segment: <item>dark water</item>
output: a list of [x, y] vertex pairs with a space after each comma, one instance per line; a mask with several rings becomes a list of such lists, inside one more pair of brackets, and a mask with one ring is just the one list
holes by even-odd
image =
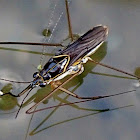
[[[70, 140], [74, 139], [79, 140], [90, 140], [94, 139], [99, 140], [112, 140], [139, 140], [140, 134], [139, 132], [140, 128], [139, 120], [140, 116], [139, 102], [140, 98], [139, 91], [140, 91], [138, 81], [133, 79], [128, 79], [127, 76], [100, 66], [96, 66], [90, 62], [85, 65], [85, 71], [69, 83], [66, 87], [76, 93], [82, 96], [87, 96], [108, 95], [135, 89], [135, 92], [110, 98], [68, 106], [55, 108], [36, 113], [34, 115], [30, 125], [27, 137], [28, 140], [39, 140], [53, 139]], [[74, 33], [83, 34], [94, 26], [101, 24], [109, 26], [109, 35], [107, 41], [93, 57], [94, 59], [113, 66], [131, 73], [138, 73], [140, 54], [140, 27], [139, 29], [140, 21], [140, 1], [128, 1], [124, 0], [120, 1], [86, 0], [72, 0], [69, 6], [70, 6], [71, 19]], [[41, 33], [43, 29], [49, 25], [51, 30], [53, 29], [60, 17], [60, 19], [49, 42], [60, 42], [67, 37], [67, 33], [68, 35], [64, 1], [60, 0], [48, 1], [50, 0], [28, 1], [2, 1], [0, 3], [0, 41], [19, 41], [44, 42], [45, 40]], [[20, 81], [32, 81], [32, 75], [36, 70], [35, 66], [39, 64], [41, 59], [42, 47], [36, 46], [8, 45], [0, 45], [0, 78], [5, 78]], [[31, 92], [30, 96], [25, 103], [23, 109], [21, 110], [17, 119], [15, 119], [15, 112], [18, 108], [19, 102], [20, 104], [23, 98], [15, 99], [10, 97], [4, 98], [0, 98], [0, 140], [14, 140], [25, 139], [31, 115], [24, 114], [26, 110], [50, 91], [50, 86], [48, 86], [44, 89], [36, 89]], [[77, 101], [75, 98], [65, 95], [67, 94], [60, 92], [47, 101], [46, 101], [37, 108], [40, 108], [59, 104], [60, 102]], [[12, 93], [17, 94], [28, 85], [24, 84], [13, 84], [13, 88]], [[49, 59], [51, 55], [55, 53], [56, 48], [47, 48], [44, 52], [49, 54], [43, 58], [44, 63]], [[108, 109], [111, 111], [101, 112], [94, 111], [93, 109]], [[0, 81], [0, 88], [8, 84], [7, 82]], [[57, 5], [50, 23], [50, 20], [55, 4]], [[29, 50], [26, 52], [20, 51], [22, 50]]]

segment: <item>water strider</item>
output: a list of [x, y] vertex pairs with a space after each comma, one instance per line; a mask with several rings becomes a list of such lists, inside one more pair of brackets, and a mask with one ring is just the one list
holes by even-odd
[[[67, 17], [68, 20], [69, 34], [70, 37], [72, 42], [62, 50], [58, 52], [55, 56], [51, 57], [49, 60], [43, 67], [39, 72], [35, 72], [33, 75], [33, 80], [22, 92], [17, 95], [13, 95], [12, 93], [6, 93], [9, 94], [15, 97], [19, 97], [23, 95], [24, 93], [28, 92], [21, 104], [21, 108], [26, 97], [27, 97], [31, 90], [38, 86], [43, 87], [49, 84], [51, 84], [53, 91], [51, 92], [39, 102], [34, 105], [29, 109], [25, 112], [27, 113], [31, 113], [34, 107], [35, 108], [36, 107], [42, 102], [48, 98], [55, 92], [58, 90], [61, 90], [72, 96], [73, 96], [79, 99], [90, 99], [94, 100], [107, 97], [118, 95], [119, 94], [110, 95], [106, 96], [88, 97], [80, 97], [74, 93], [62, 87], [76, 76], [82, 73], [84, 70], [83, 64], [88, 62], [89, 61], [94, 62], [92, 63], [98, 64], [103, 66], [126, 74], [136, 78], [138, 79], [140, 78], [134, 75], [112, 67], [98, 62], [90, 58], [90, 56], [96, 52], [105, 41], [108, 35], [108, 27], [103, 25], [99, 25], [94, 27], [88, 31], [78, 39], [74, 42], [72, 30], [69, 13], [68, 4], [67, 0], [65, 0]], [[63, 46], [62, 44], [40, 43], [20, 42], [0, 42], [0, 44], [22, 44], [27, 45], [25, 44], [31, 45], [61, 46]], [[71, 75], [71, 77], [67, 80], [62, 83], [58, 81], [69, 75]], [[7, 95], [0, 92], [1, 97], [2, 96]], [[16, 117], [19, 114], [17, 113]], [[119, 93], [122, 94], [124, 93]]]

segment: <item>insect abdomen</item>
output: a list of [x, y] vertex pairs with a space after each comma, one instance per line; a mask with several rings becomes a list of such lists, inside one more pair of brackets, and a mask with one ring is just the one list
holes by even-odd
[[69, 55], [70, 57], [70, 61], [69, 66], [70, 66], [78, 60], [81, 59], [86, 56], [89, 55], [93, 54], [101, 45], [105, 40], [108, 34], [108, 28], [106, 26], [102, 26], [100, 25], [98, 26], [97, 26], [90, 30], [78, 39], [78, 40], [73, 43], [69, 45], [67, 45], [69, 46], [60, 53], [62, 54]]

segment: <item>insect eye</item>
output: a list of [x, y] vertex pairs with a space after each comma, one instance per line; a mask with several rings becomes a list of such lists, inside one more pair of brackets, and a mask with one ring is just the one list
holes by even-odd
[[53, 62], [53, 58], [50, 58], [49, 62]]
[[33, 74], [33, 78], [36, 78], [38, 74], [38, 72], [36, 72]]

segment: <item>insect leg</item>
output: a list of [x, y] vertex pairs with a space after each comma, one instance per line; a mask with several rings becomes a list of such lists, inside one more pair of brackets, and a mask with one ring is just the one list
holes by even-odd
[[47, 99], [55, 93], [59, 88], [63, 86], [71, 80], [76, 76], [79, 74], [77, 73], [72, 76], [67, 80], [57, 87], [47, 95], [41, 100], [37, 103], [35, 104], [25, 112], [28, 114], [31, 114], [33, 109], [39, 105], [41, 103]]
[[52, 46], [63, 47], [62, 44], [56, 43], [41, 43], [27, 42], [0, 42], [0, 44], [16, 44], [20, 45], [18, 44], [23, 45], [33, 45], [46, 46]]
[[139, 81], [140, 78], [140, 77], [139, 77], [135, 75], [124, 71], [111, 66], [104, 64], [94, 60], [89, 57], [88, 56], [88, 60], [94, 63], [107, 68], [117, 71], [121, 73], [123, 73], [130, 76], [137, 78]]
[[68, 5], [68, 1], [66, 0], [65, 1], [66, 11], [67, 15], [67, 19], [69, 31], [69, 36], [71, 39], [72, 42], [74, 40], [73, 37], [72, 29], [70, 17], [69, 9]]
[[74, 97], [80, 99], [90, 99], [95, 100], [103, 98], [112, 97], [110, 96], [115, 96], [127, 93], [135, 91], [135, 90], [128, 91], [115, 94], [107, 95], [103, 96], [99, 96], [87, 97], [81, 97], [74, 93], [62, 87], [59, 88], [59, 89]]
[[112, 77], [117, 78], [128, 79], [133, 80], [137, 80], [137, 79], [133, 77], [123, 76], [111, 74], [104, 73], [94, 72], [92, 72], [92, 71], [88, 73], [93, 74], [94, 74], [102, 76]]

